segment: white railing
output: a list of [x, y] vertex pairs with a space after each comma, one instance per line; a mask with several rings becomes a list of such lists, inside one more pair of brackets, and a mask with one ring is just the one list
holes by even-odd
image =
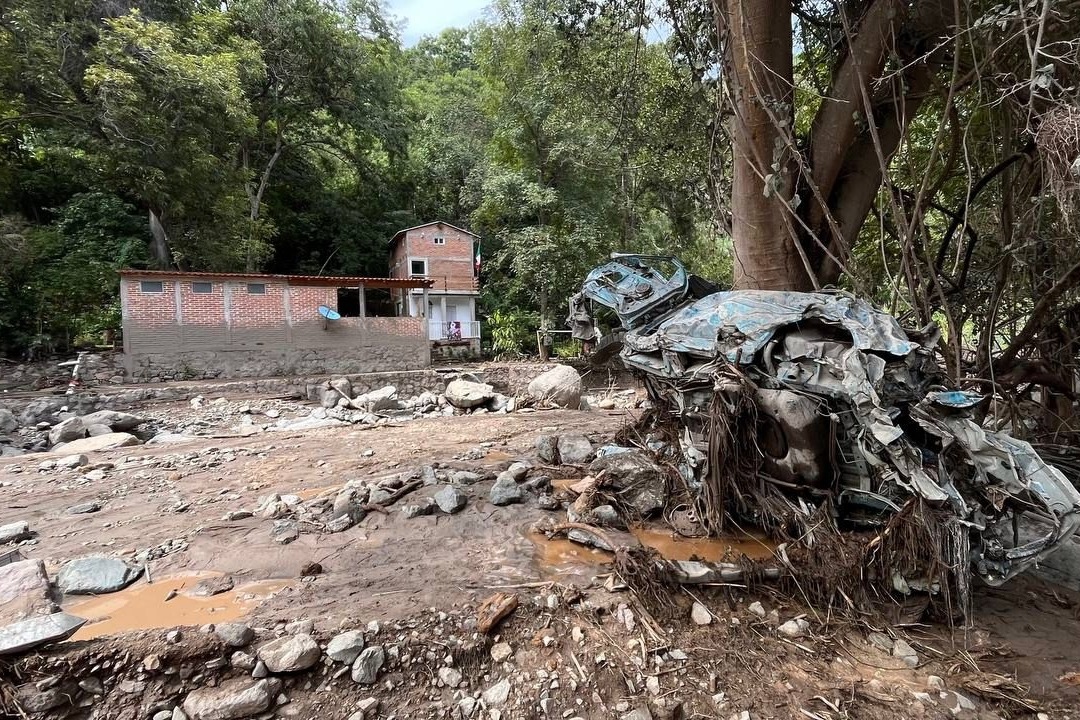
[[472, 339], [480, 337], [480, 321], [449, 321], [445, 322], [429, 321], [429, 340]]

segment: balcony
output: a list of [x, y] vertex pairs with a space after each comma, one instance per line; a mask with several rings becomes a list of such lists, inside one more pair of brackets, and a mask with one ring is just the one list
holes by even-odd
[[458, 340], [476, 339], [480, 337], [481, 321], [451, 321], [445, 322], [429, 321], [429, 339], [433, 341]]

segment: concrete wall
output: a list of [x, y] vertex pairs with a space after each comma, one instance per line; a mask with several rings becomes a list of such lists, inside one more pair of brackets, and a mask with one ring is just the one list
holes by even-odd
[[259, 280], [265, 293], [249, 293], [249, 280], [224, 281], [213, 279], [211, 293], [194, 293], [192, 283], [200, 278], [146, 278], [162, 284], [162, 293], [142, 293], [138, 275], [122, 280], [125, 365], [129, 378], [137, 382], [218, 378], [261, 377], [288, 375], [358, 373], [426, 368], [431, 362], [426, 323], [422, 318], [395, 317], [391, 318], [360, 317], [326, 321], [317, 312], [320, 305], [336, 308], [337, 288], [295, 285], [279, 280]]

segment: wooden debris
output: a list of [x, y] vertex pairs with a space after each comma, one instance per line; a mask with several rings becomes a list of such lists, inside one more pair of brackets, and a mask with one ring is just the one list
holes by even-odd
[[518, 607], [518, 596], [513, 594], [498, 592], [487, 598], [477, 610], [477, 626], [479, 631], [484, 634], [488, 634]]

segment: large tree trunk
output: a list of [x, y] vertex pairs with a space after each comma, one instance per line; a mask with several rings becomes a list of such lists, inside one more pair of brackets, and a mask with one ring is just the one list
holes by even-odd
[[732, 235], [735, 252], [735, 287], [767, 289], [811, 289], [813, 284], [801, 257], [792, 216], [786, 205], [794, 194], [794, 174], [785, 131], [790, 132], [793, 120], [793, 68], [790, 0], [715, 0], [719, 35], [728, 37], [727, 61], [729, 86], [735, 111], [732, 130], [734, 138], [732, 200]]

